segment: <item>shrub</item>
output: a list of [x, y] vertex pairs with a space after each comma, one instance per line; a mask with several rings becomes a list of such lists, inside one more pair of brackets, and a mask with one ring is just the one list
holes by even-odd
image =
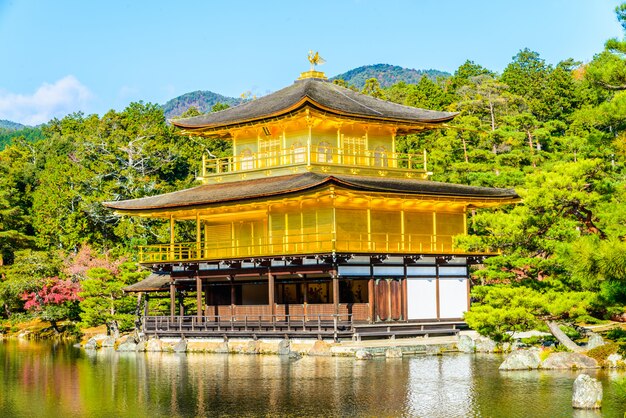
[[606, 360], [608, 356], [612, 354], [617, 353], [619, 348], [618, 344], [614, 343], [609, 343], [599, 346], [587, 351], [586, 355], [595, 359], [600, 363]]

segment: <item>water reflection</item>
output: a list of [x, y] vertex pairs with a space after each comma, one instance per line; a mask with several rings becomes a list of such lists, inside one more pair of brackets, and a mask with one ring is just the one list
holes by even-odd
[[61, 344], [12, 342], [0, 342], [0, 353], [4, 366], [0, 372], [0, 416], [33, 417], [100, 417], [123, 416], [141, 417], [224, 416], [409, 416], [432, 417], [546, 417], [573, 416], [581, 418], [603, 416], [623, 416], [624, 400], [617, 395], [612, 386], [626, 375], [616, 372], [596, 372], [604, 384], [605, 398], [603, 412], [574, 412], [571, 407], [571, 388], [577, 372], [498, 372], [497, 368], [502, 359], [496, 356], [451, 355], [356, 361], [350, 358], [305, 357], [296, 361], [275, 356], [144, 353], [117, 353], [111, 350], [86, 352]]

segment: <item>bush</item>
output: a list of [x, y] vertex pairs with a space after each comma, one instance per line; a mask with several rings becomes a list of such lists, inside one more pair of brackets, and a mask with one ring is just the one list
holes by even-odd
[[618, 344], [614, 343], [609, 343], [599, 346], [587, 351], [586, 355], [595, 359], [600, 363], [601, 363], [607, 359], [609, 355], [617, 353], [619, 348]]
[[616, 328], [612, 329], [605, 333], [605, 337], [610, 340], [618, 342], [626, 342], [626, 329]]

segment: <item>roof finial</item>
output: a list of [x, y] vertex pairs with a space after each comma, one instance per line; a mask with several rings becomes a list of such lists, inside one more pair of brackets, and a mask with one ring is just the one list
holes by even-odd
[[326, 61], [321, 57], [317, 51], [315, 53], [311, 50], [310, 50], [307, 58], [311, 65], [310, 70], [306, 72], [301, 73], [299, 79], [297, 80], [301, 80], [311, 78], [319, 79], [323, 80], [327, 80], [327, 78], [323, 72], [316, 71], [315, 66], [324, 64]]
[[310, 70], [311, 72], [315, 71], [315, 66], [324, 64], [326, 61], [320, 56], [318, 51], [317, 50], [314, 54], [312, 50], [310, 50], [308, 56], [308, 61], [310, 62], [311, 66]]

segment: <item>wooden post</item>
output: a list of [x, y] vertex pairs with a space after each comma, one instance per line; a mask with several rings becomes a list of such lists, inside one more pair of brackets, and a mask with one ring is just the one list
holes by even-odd
[[270, 309], [270, 315], [272, 315], [272, 319], [273, 319], [276, 312], [275, 301], [275, 286], [274, 277], [272, 273], [268, 271], [268, 302]]
[[338, 277], [336, 272], [332, 273], [333, 294], [334, 314], [337, 315], [339, 314], [339, 282]]
[[402, 313], [403, 319], [404, 321], [408, 321], [408, 285], [406, 275], [405, 276], [402, 280]]
[[370, 323], [376, 322], [375, 321], [375, 279], [371, 276], [368, 282], [368, 299], [369, 311]]
[[435, 269], [436, 275], [435, 280], [436, 278], [436, 318], [440, 320], [440, 292], [439, 271], [439, 262], [436, 258], [436, 264]]
[[175, 307], [175, 302], [176, 290], [174, 281], [172, 280], [170, 283], [170, 316], [173, 318], [175, 315], [175, 311], [176, 311]]
[[198, 275], [196, 278], [196, 288], [197, 296], [196, 300], [197, 304], [197, 316], [199, 319], [203, 316], [202, 301], [202, 281], [201, 279]]

